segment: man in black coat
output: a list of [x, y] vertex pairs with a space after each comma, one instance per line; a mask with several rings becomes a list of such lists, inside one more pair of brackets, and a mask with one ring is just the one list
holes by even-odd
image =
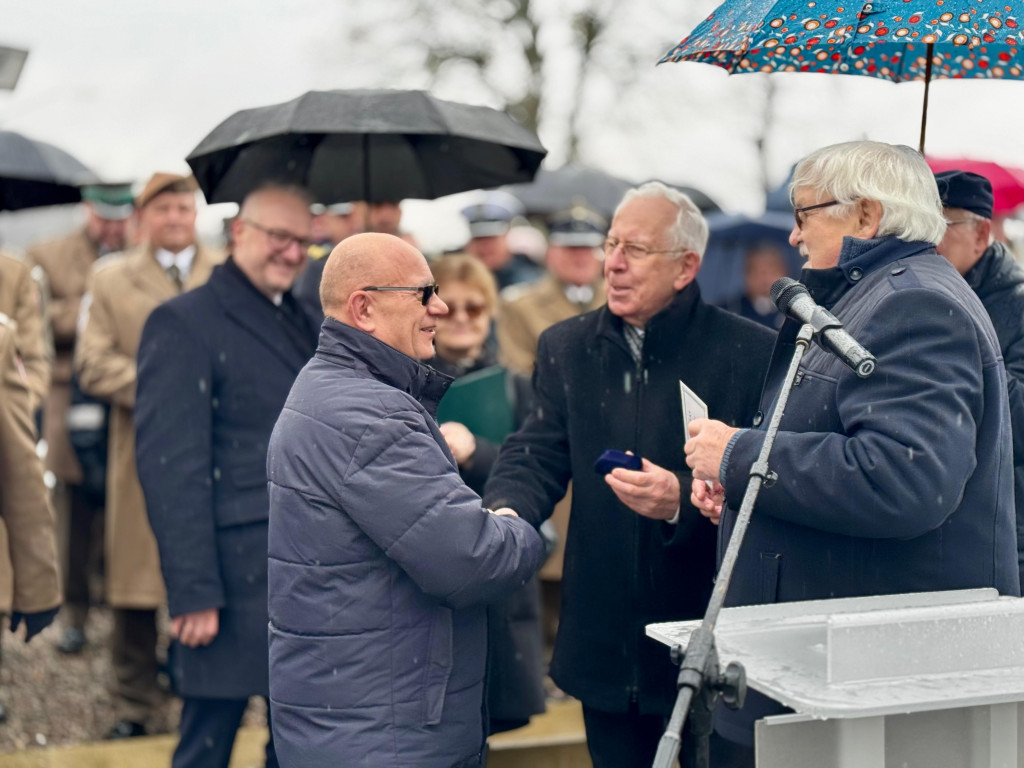
[[1014, 482], [1019, 576], [1024, 583], [1024, 270], [1004, 244], [993, 241], [991, 221], [994, 199], [991, 182], [982, 175], [952, 169], [935, 175], [947, 223], [946, 233], [937, 247], [938, 253], [949, 260], [981, 300], [997, 334], [1007, 376], [1011, 424], [1014, 446]]
[[[292, 187], [265, 186], [248, 195], [233, 226], [234, 254], [215, 270], [208, 283], [157, 308], [147, 321], [141, 341], [136, 409], [137, 461], [149, 516], [158, 544], [172, 622], [171, 674], [176, 691], [184, 698], [179, 741], [172, 764], [176, 768], [227, 768], [236, 731], [250, 695], [268, 696], [267, 532], [269, 507], [266, 470], [269, 437], [297, 374], [315, 351], [316, 330], [289, 292], [306, 259], [311, 219], [305, 191]], [[267, 766], [278, 765], [271, 739], [267, 746]]]
[[[589, 749], [596, 768], [650, 765], [675, 697], [676, 671], [665, 648], [644, 637], [646, 623], [701, 617], [711, 591], [715, 557], [715, 531], [689, 503], [690, 474], [683, 455], [684, 432], [679, 383], [680, 379], [706, 403], [711, 415], [737, 425], [746, 425], [755, 412], [759, 387], [775, 336], [771, 331], [702, 302], [695, 279], [707, 238], [707, 224], [689, 197], [654, 182], [628, 192], [614, 217], [604, 248], [608, 305], [554, 326], [540, 336], [534, 379], [538, 405], [520, 430], [506, 441], [484, 493], [485, 505], [509, 506], [537, 526], [549, 515], [571, 479], [574, 487], [562, 582], [563, 598], [551, 676], [560, 687], [582, 701]], [[641, 471], [618, 468], [603, 476], [595, 473], [594, 462], [607, 449], [627, 450], [644, 459]]]

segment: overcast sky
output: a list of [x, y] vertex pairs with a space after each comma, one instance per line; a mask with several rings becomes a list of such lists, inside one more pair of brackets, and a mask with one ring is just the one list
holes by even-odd
[[[251, 0], [87, 0], [0, 0], [0, 43], [31, 49], [27, 64], [15, 92], [0, 91], [0, 127], [54, 143], [72, 153], [107, 179], [142, 180], [155, 170], [187, 171], [183, 158], [216, 124], [238, 109], [288, 100], [307, 90], [366, 86], [359, 80], [368, 62], [345, 66], [345, 52], [337, 45], [346, 19], [363, 0], [283, 0], [258, 3]], [[637, 89], [616, 94], [606, 119], [621, 129], [597, 133], [585, 146], [589, 163], [631, 179], [658, 177], [702, 188], [728, 209], [756, 212], [762, 204], [751, 136], [759, 118], [746, 113], [764, 75], [729, 76], [715, 67], [690, 63], [653, 66], [664, 50], [651, 48], [649, 68], [638, 74]], [[776, 74], [776, 126], [769, 138], [769, 171], [780, 182], [791, 163], [813, 148], [838, 141], [867, 137], [917, 146], [923, 86], [919, 83], [895, 84], [862, 77], [795, 74]], [[1022, 82], [983, 82], [971, 80], [935, 83], [932, 88], [928, 148], [933, 154], [987, 158], [1024, 167]], [[456, 214], [458, 201], [407, 206], [407, 225], [430, 246], [455, 245], [464, 232]], [[650, 117], [630, 132], [628, 119], [638, 99], [664, 104], [665, 121]], [[677, 0], [710, 12], [717, 0]], [[670, 44], [688, 34], [689, 29], [668, 30]], [[442, 97], [475, 100], [472, 94], [441, 93]], [[698, 105], [680, 118], [683, 100]], [[639, 17], [632, 24], [658, 24]], [[383, 68], [389, 52], [379, 51]], [[364, 0], [380, 6], [389, 0]]]

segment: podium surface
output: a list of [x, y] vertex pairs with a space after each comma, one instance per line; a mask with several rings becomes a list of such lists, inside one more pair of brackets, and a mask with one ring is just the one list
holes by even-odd
[[[797, 714], [767, 718], [756, 724], [756, 749], [759, 766], [927, 766], [988, 767], [1024, 765], [1024, 748], [1018, 748], [1018, 731], [1024, 742], [1024, 707], [1018, 712], [1017, 702], [1024, 701], [1024, 600], [1000, 596], [991, 588], [725, 608], [714, 631], [721, 664], [737, 661], [744, 665], [750, 687], [795, 710]], [[647, 635], [667, 645], [684, 647], [700, 621], [648, 625]]]

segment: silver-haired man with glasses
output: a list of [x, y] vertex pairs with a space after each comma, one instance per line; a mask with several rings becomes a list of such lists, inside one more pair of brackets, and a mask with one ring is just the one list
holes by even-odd
[[[683, 455], [684, 433], [679, 384], [681, 380], [707, 404], [710, 415], [738, 426], [750, 424], [774, 337], [772, 331], [702, 302], [695, 280], [707, 239], [707, 224], [689, 197], [656, 182], [629, 191], [616, 211], [604, 245], [607, 305], [553, 326], [541, 335], [534, 374], [538, 408], [505, 444], [485, 490], [484, 504], [510, 507], [535, 526], [547, 519], [571, 478], [574, 490], [563, 572], [561, 616], [550, 675], [559, 686], [582, 701], [590, 753], [596, 768], [650, 765], [675, 696], [676, 673], [667, 652], [643, 635], [647, 623], [701, 616], [711, 591], [715, 556], [715, 530], [689, 502], [690, 474]], [[595, 472], [595, 462], [608, 448], [640, 457], [640, 468]]]

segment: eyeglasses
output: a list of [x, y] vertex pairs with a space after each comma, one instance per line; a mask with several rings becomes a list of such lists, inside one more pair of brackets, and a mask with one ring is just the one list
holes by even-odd
[[606, 256], [610, 256], [617, 248], [621, 246], [625, 257], [630, 260], [639, 260], [655, 254], [664, 253], [673, 253], [685, 250], [680, 248], [659, 250], [651, 249], [641, 244], [621, 240], [609, 237], [604, 240], [603, 245], [603, 250]]
[[271, 246], [278, 250], [284, 250], [294, 243], [298, 245], [301, 251], [306, 251], [313, 244], [312, 240], [296, 236], [286, 231], [268, 228], [256, 222], [249, 219], [243, 219], [244, 223], [262, 232], [266, 235]]
[[840, 204], [836, 199], [831, 201], [793, 209], [797, 228], [802, 229], [804, 221], [802, 214], [806, 212], [833, 206]]
[[439, 295], [439, 287], [436, 283], [424, 286], [368, 286], [360, 289], [364, 291], [397, 291], [416, 292], [421, 293], [421, 302], [423, 306], [427, 306], [433, 296]]
[[470, 302], [464, 304], [448, 303], [449, 310], [447, 318], [452, 318], [461, 311], [464, 312], [469, 320], [476, 320], [480, 318], [487, 309], [487, 305], [480, 303], [474, 303]]
[[976, 223], [976, 219], [971, 219], [967, 219], [955, 220], [947, 220], [947, 227], [952, 227], [952, 226], [968, 224], [972, 224]]

